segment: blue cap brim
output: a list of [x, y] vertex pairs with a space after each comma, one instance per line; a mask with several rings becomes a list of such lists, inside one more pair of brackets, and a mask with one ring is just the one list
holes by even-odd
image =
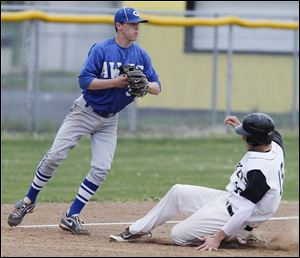
[[237, 125], [239, 126], [235, 126], [234, 129], [234, 130], [237, 134], [242, 135], [249, 136], [250, 134], [246, 131], [244, 129], [242, 126], [243, 125]]
[[136, 18], [138, 19], [128, 20], [130, 21], [126, 21], [123, 23], [146, 23], [149, 21], [147, 20], [143, 20], [145, 19]]

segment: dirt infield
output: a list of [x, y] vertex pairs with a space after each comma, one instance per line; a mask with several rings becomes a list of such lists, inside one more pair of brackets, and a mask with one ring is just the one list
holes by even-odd
[[[104, 257], [152, 257], [188, 257], [199, 256], [206, 257], [208, 256], [231, 257], [235, 256], [240, 257], [271, 257], [275, 256], [288, 257], [299, 257], [299, 220], [283, 220], [269, 221], [256, 230], [255, 234], [259, 237], [265, 240], [267, 244], [256, 244], [249, 246], [242, 246], [235, 243], [225, 244], [216, 252], [201, 252], [192, 247], [187, 247], [175, 246], [171, 241], [169, 237], [170, 230], [175, 224], [167, 224], [157, 227], [152, 231], [153, 237], [143, 242], [123, 243], [109, 242], [109, 235], [118, 233], [129, 225], [123, 224], [99, 225], [87, 225], [92, 236], [74, 236], [62, 230], [57, 226], [48, 227], [26, 228], [16, 227], [11, 229], [7, 224], [7, 218], [14, 205], [1, 205], [1, 257], [34, 256], [56, 256], [73, 257], [77, 256]], [[148, 210], [154, 206], [155, 202], [89, 202], [81, 214], [81, 218], [87, 223], [132, 222], [144, 215]], [[27, 225], [58, 225], [62, 215], [70, 205], [56, 203], [46, 204], [38, 203], [36, 207], [35, 212], [25, 217], [22, 226]], [[299, 216], [299, 203], [290, 203], [282, 202], [276, 216]], [[178, 216], [173, 220], [181, 220], [185, 217]]]

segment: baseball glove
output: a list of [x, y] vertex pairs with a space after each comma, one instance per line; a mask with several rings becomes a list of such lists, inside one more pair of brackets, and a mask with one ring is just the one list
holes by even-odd
[[145, 75], [142, 71], [143, 70], [138, 69], [133, 66], [128, 65], [126, 66], [120, 66], [119, 69], [121, 73], [122, 74], [126, 74], [129, 83], [128, 88], [128, 93], [133, 96], [136, 97], [141, 97], [145, 96], [148, 92], [149, 87], [149, 83]]

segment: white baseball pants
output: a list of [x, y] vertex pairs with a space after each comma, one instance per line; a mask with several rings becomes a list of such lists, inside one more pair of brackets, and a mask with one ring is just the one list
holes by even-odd
[[150, 232], [154, 228], [165, 223], [179, 213], [184, 214], [192, 214], [192, 215], [174, 226], [171, 231], [171, 237], [174, 242], [179, 245], [189, 245], [194, 244], [199, 241], [197, 237], [210, 235], [218, 231], [230, 218], [229, 214], [226, 207], [226, 201], [228, 200], [229, 192], [198, 186], [176, 184], [166, 194], [144, 217], [138, 220], [130, 226], [130, 232], [133, 234]]

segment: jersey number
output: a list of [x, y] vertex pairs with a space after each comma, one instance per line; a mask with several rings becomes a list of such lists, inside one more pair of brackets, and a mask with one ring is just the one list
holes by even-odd
[[280, 169], [278, 171], [279, 184], [280, 190], [280, 196], [282, 195], [283, 189], [283, 182], [284, 178], [283, 167], [283, 163], [280, 164]]

